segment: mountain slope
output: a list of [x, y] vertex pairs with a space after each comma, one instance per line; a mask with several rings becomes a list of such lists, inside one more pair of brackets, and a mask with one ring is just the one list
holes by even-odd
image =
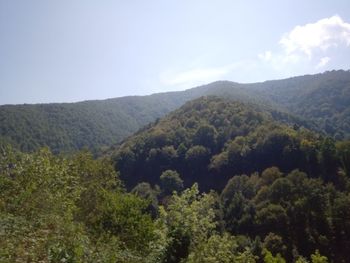
[[350, 71], [334, 71], [315, 75], [295, 77], [288, 79], [249, 84], [241, 84], [228, 81], [219, 81], [206, 85], [179, 92], [160, 93], [147, 96], [140, 96], [126, 97], [97, 101], [88, 101], [76, 103], [66, 103], [23, 105], [8, 105], [0, 106], [0, 142], [4, 141], [14, 145], [24, 151], [30, 151], [43, 146], [49, 146], [55, 153], [62, 152], [69, 152], [86, 147], [93, 151], [119, 142], [145, 125], [163, 116], [182, 105], [187, 101], [203, 96], [212, 95], [238, 100], [244, 102], [252, 102], [273, 109], [290, 113], [304, 120], [303, 125], [318, 131], [322, 131], [338, 139], [350, 138]]
[[324, 173], [325, 181], [337, 172], [331, 158], [326, 159], [330, 164], [330, 168], [325, 166], [319, 158], [322, 154], [322, 145], [329, 143], [318, 135], [302, 127], [288, 118], [283, 114], [277, 115], [257, 105], [234, 101], [217, 97], [204, 97], [188, 102], [184, 106], [132, 136], [116, 149], [112, 155], [122, 179], [126, 184], [130, 188], [141, 182], [145, 181], [155, 184], [159, 183], [159, 177], [166, 169], [177, 170], [182, 176], [186, 187], [197, 181], [203, 190], [214, 189], [222, 189], [227, 180], [235, 174], [249, 174], [256, 171], [260, 172], [271, 166], [277, 166], [284, 172], [288, 172], [296, 168], [305, 171], [314, 176]]
[[119, 141], [137, 130], [137, 129], [161, 116], [165, 113], [175, 108], [184, 101], [176, 98], [168, 99], [166, 95], [154, 95], [156, 96], [136, 97], [127, 97], [102, 101], [89, 101], [76, 103], [58, 104], [24, 105], [8, 105], [0, 107], [0, 132], [2, 139], [11, 143], [26, 151], [30, 151], [43, 146], [49, 146], [54, 152], [71, 151], [86, 147], [92, 150], [98, 149], [100, 147], [110, 145]]
[[328, 134], [338, 139], [346, 138], [350, 138], [350, 71], [339, 71], [326, 72], [322, 74], [304, 76], [275, 81], [269, 81], [257, 84], [252, 84], [249, 88], [263, 96], [275, 102], [279, 107], [284, 109], [291, 113], [318, 124], [319, 128]]
[[0, 141], [11, 144], [23, 151], [31, 151], [47, 145], [53, 152], [70, 152], [84, 148], [96, 151], [105, 146], [109, 146], [119, 142], [145, 125], [152, 122], [184, 104], [187, 101], [204, 95], [217, 93], [226, 96], [228, 91], [230, 96], [245, 101], [252, 101], [257, 99], [246, 91], [235, 87], [230, 81], [220, 81], [185, 91], [161, 93], [145, 96], [133, 96], [102, 100], [73, 103], [30, 104], [18, 105], [6, 105], [0, 106]]

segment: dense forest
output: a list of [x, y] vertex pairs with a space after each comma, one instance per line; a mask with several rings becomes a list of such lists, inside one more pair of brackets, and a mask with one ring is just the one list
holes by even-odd
[[202, 96], [213, 95], [256, 104], [284, 113], [304, 121], [303, 125], [316, 131], [327, 134], [333, 138], [340, 140], [350, 138], [350, 72], [339, 70], [321, 74], [296, 77], [287, 79], [250, 84], [241, 84], [228, 81], [220, 81], [184, 91], [154, 94], [149, 96], [139, 96], [118, 98], [99, 101], [88, 101], [76, 103], [66, 103], [23, 105], [6, 105], [0, 106], [0, 142], [6, 142], [23, 151], [29, 152], [47, 145], [55, 153], [65, 153], [87, 148], [96, 154], [113, 144], [118, 143], [144, 126], [178, 108], [188, 101]]
[[94, 160], [91, 154], [83, 152], [70, 157], [55, 156], [46, 149], [30, 154], [25, 154], [3, 147], [1, 151], [0, 168], [0, 225], [0, 262], [7, 262], [214, 262], [313, 262], [348, 262], [349, 239], [350, 181], [344, 170], [340, 170], [337, 176], [342, 184], [326, 183], [322, 178], [313, 178], [298, 170], [283, 174], [276, 166], [266, 169], [261, 173], [233, 176], [221, 192], [200, 192], [196, 183], [184, 190], [180, 174], [171, 170], [164, 171], [160, 177], [160, 184], [153, 187], [147, 183], [140, 183], [131, 192], [127, 192], [110, 162], [106, 160]]
[[176, 98], [172, 99], [168, 99], [167, 95], [159, 95], [140, 97], [126, 97], [101, 101], [88, 101], [76, 103], [48, 104], [26, 105], [8, 105], [0, 106], [0, 141], [12, 144], [17, 148], [28, 152], [42, 147], [47, 146], [55, 153], [64, 152], [72, 152], [83, 148], [87, 148], [94, 152], [101, 148], [118, 142], [138, 129], [173, 109], [184, 101], [180, 99], [178, 103]]
[[322, 74], [304, 76], [302, 77], [295, 77], [284, 80], [276, 81], [269, 81], [256, 85], [252, 84], [252, 89], [258, 92], [262, 92], [265, 97], [276, 103], [291, 113], [318, 124], [319, 128], [334, 138], [339, 139], [350, 138], [350, 71], [339, 70], [339, 71], [326, 72]]
[[67, 155], [52, 153], [47, 147], [27, 154], [4, 144], [0, 149], [0, 262], [198, 262], [298, 263], [349, 262], [350, 208], [350, 141], [336, 140], [331, 136], [313, 131], [305, 121], [286, 113], [253, 101], [245, 102], [212, 96], [192, 100], [166, 116], [146, 126], [122, 142], [108, 149], [96, 160], [88, 150]]
[[[221, 190], [226, 182], [232, 175], [245, 173], [249, 174], [256, 171], [260, 172], [271, 166], [277, 166], [284, 172], [289, 172], [296, 168], [307, 172], [312, 176], [323, 175], [327, 180], [338, 172], [335, 166], [329, 167], [319, 157], [334, 149], [327, 149], [334, 146], [333, 140], [315, 133], [302, 126], [302, 122], [283, 113], [265, 109], [257, 105], [244, 103], [216, 97], [203, 97], [187, 103], [182, 107], [160, 120], [150, 125], [129, 138], [111, 153], [121, 177], [125, 182], [127, 187], [133, 187], [138, 181], [146, 180], [151, 183], [158, 183], [161, 172], [167, 169], [174, 169], [183, 175], [185, 186], [189, 186], [196, 182], [205, 190], [213, 189]], [[326, 158], [328, 162], [333, 162], [333, 159]]]

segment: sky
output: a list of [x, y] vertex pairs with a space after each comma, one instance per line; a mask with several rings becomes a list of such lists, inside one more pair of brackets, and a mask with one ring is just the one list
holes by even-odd
[[228, 80], [244, 83], [256, 82], [322, 72], [335, 69], [350, 70], [350, 0], [263, 0], [109, 0], [58, 0], [54, 1], [38, 0], [0, 0], [0, 104], [67, 102], [118, 97], [130, 95], [145, 95], [160, 92], [182, 90], [218, 80]]

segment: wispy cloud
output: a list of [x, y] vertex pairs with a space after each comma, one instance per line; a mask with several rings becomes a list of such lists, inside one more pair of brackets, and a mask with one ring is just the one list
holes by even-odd
[[186, 70], [182, 71], [174, 68], [162, 72], [158, 78], [163, 86], [170, 86], [183, 89], [226, 78], [244, 82], [244, 79], [251, 79], [251, 72], [261, 72], [261, 79], [267, 78], [262, 74], [273, 72], [274, 76], [283, 77], [300, 74], [307, 72], [311, 73], [326, 69], [330, 61], [333, 63], [346, 51], [350, 48], [350, 23], [345, 22], [340, 16], [336, 15], [307, 24], [296, 26], [289, 31], [283, 34], [275, 46], [258, 54], [255, 58], [248, 58], [217, 67], [205, 67], [209, 64], [200, 59], [185, 66]]
[[272, 57], [272, 52], [270, 51], [266, 51], [260, 54], [258, 54], [258, 56], [261, 60], [270, 61]]
[[234, 74], [239, 74], [243, 72], [247, 73], [255, 69], [257, 64], [256, 61], [250, 60], [240, 60], [232, 63], [221, 66], [215, 67], [206, 67], [194, 66], [189, 69], [185, 71], [168, 70], [161, 73], [160, 76], [160, 81], [163, 85], [168, 86], [176, 86], [180, 88], [186, 88], [209, 83], [214, 81], [226, 79]]
[[218, 79], [223, 76], [229, 72], [229, 68], [227, 67], [221, 67], [217, 68], [197, 68], [186, 71], [180, 72], [173, 72], [169, 71], [162, 73], [161, 78], [162, 83], [166, 85], [179, 85], [201, 81], [203, 81], [207, 82], [213, 80]]
[[330, 60], [330, 58], [328, 57], [325, 57], [321, 58], [319, 62], [316, 66], [317, 69], [320, 68], [324, 67]]

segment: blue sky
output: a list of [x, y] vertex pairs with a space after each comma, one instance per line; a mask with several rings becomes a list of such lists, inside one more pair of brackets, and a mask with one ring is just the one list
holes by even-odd
[[63, 102], [108, 98], [129, 95], [141, 95], [176, 90], [181, 90], [213, 81], [223, 79], [241, 82], [254, 82], [320, 72], [335, 69], [350, 69], [350, 0], [327, 0], [323, 1], [307, 0], [274, 1], [226, 0], [137, 0], [120, 1], [60, 0], [54, 1], [34, 0], [30, 1], [0, 0], [0, 104]]

